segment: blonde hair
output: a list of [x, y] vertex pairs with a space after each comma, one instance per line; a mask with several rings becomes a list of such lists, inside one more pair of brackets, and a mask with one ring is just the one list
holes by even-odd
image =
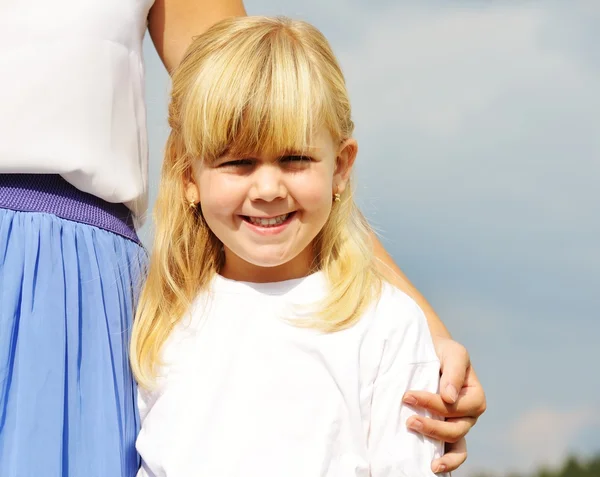
[[[316, 28], [304, 22], [282, 18], [240, 17], [222, 21], [194, 40], [173, 76], [169, 118], [171, 131], [167, 142], [160, 186], [155, 209], [155, 236], [147, 280], [141, 294], [133, 331], [131, 350], [132, 369], [139, 384], [147, 388], [152, 384], [162, 347], [174, 326], [185, 314], [198, 292], [207, 288], [213, 276], [221, 270], [224, 260], [221, 243], [208, 227], [200, 213], [189, 208], [185, 198], [184, 182], [190, 175], [193, 162], [198, 159], [211, 161], [228, 151], [244, 153], [304, 150], [317, 127], [326, 126], [335, 142], [351, 138], [354, 128], [344, 77], [327, 40]], [[335, 203], [324, 227], [313, 242], [315, 260], [314, 269], [323, 271], [331, 287], [326, 299], [318, 304], [318, 312], [314, 318], [295, 324], [330, 332], [341, 330], [354, 324], [380, 291], [380, 278], [375, 268], [369, 226], [355, 204], [351, 187], [346, 187], [339, 202]]]

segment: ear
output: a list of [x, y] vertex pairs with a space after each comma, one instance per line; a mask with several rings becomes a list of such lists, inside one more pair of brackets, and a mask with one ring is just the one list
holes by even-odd
[[333, 181], [334, 191], [341, 194], [345, 189], [348, 183], [357, 154], [358, 150], [358, 146], [357, 141], [353, 138], [348, 138], [340, 146], [336, 161], [336, 167], [334, 173]]
[[184, 184], [185, 196], [188, 203], [193, 203], [195, 204], [199, 202], [200, 196], [199, 189], [192, 177], [191, 176], [185, 179], [184, 180]]

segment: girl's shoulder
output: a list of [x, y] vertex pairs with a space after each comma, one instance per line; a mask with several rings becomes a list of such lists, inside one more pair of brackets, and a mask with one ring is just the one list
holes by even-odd
[[415, 301], [405, 293], [384, 281], [378, 299], [374, 301], [365, 316], [369, 321], [370, 332], [389, 350], [394, 350], [407, 362], [413, 363], [437, 361], [429, 328], [424, 313]]
[[374, 326], [389, 328], [390, 331], [395, 330], [402, 331], [409, 327], [426, 325], [426, 319], [424, 313], [415, 301], [408, 295], [399, 289], [384, 281], [382, 283], [379, 295], [370, 308], [370, 312], [373, 316]]

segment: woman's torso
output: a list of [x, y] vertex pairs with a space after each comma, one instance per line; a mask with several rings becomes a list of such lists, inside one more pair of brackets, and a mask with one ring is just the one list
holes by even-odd
[[142, 45], [148, 12], [154, 0], [5, 0], [0, 0], [0, 105], [0, 173], [58, 173], [78, 188], [108, 201], [125, 203], [138, 215], [146, 208], [147, 182], [147, 152]]

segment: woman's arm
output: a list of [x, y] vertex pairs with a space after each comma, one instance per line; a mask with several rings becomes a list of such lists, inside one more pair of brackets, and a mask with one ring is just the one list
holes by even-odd
[[412, 284], [400, 269], [394, 262], [381, 243], [376, 235], [372, 234], [374, 248], [376, 257], [379, 259], [380, 271], [390, 283], [411, 297], [419, 306], [425, 314], [430, 331], [434, 337], [451, 338], [450, 333], [437, 315], [432, 307], [418, 290]]
[[167, 70], [171, 72], [180, 62], [193, 37], [202, 33], [211, 26], [221, 20], [230, 17], [247, 15], [242, 0], [156, 0], [150, 11], [148, 19], [148, 29], [156, 49]]

